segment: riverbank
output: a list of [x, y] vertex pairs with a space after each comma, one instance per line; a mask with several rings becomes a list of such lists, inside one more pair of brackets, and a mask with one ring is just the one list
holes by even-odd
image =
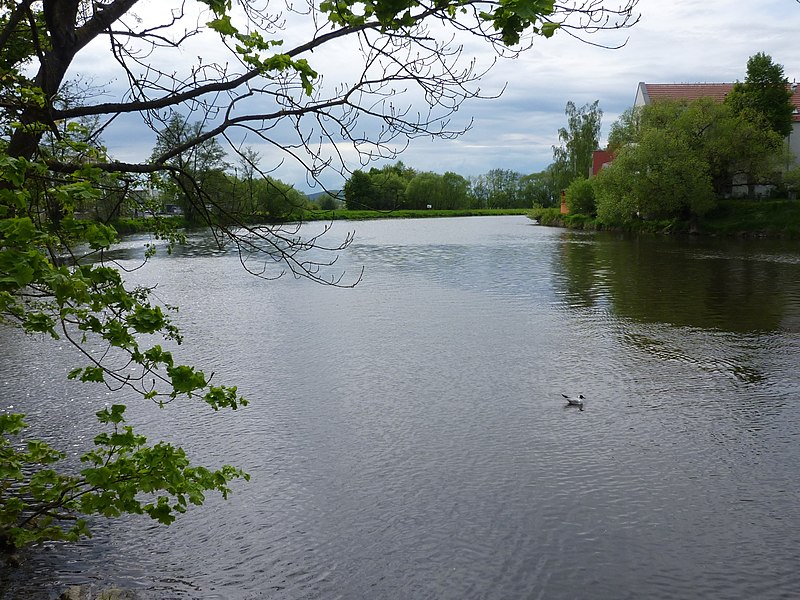
[[357, 210], [308, 211], [304, 217], [305, 221], [320, 220], [365, 220], [388, 219], [432, 218], [447, 217], [527, 215], [531, 210], [527, 208], [518, 208], [514, 209], [474, 209], [440, 210], [429, 209], [411, 210], [406, 209], [391, 211]]
[[[673, 234], [694, 234], [724, 236], [800, 238], [800, 200], [740, 200], [721, 200], [715, 209], [695, 222], [683, 221], [676, 219], [654, 220], [642, 220], [620, 229], [636, 233]], [[558, 208], [539, 208], [529, 209], [510, 209], [411, 210], [382, 211], [366, 210], [352, 210], [308, 211], [303, 217], [303, 221], [323, 221], [346, 220], [354, 221], [384, 219], [444, 218], [449, 217], [527, 215], [542, 225], [581, 230], [618, 229], [605, 226], [589, 215], [577, 214], [562, 215]], [[139, 218], [128, 218], [115, 221], [113, 225], [121, 235], [151, 231], [153, 226], [153, 219]], [[182, 216], [164, 216], [165, 220], [175, 229], [186, 228], [190, 226]]]
[[[302, 218], [303, 221], [365, 220], [393, 219], [434, 218], [476, 216], [494, 216], [527, 215], [531, 212], [529, 208], [517, 208], [515, 209], [477, 209], [435, 210], [431, 209], [417, 210], [378, 211], [374, 210], [322, 210], [306, 211]], [[153, 230], [154, 222], [152, 218], [123, 218], [110, 223], [120, 235], [149, 232]], [[161, 216], [160, 219], [176, 229], [189, 228], [193, 226], [182, 216]]]
[[[665, 234], [685, 233], [722, 236], [800, 238], [800, 200], [743, 200], [721, 200], [715, 209], [703, 217], [692, 222], [675, 219], [663, 220], [641, 220], [621, 229], [631, 232]], [[581, 230], [593, 230], [616, 229], [607, 227], [597, 221], [594, 217], [580, 214], [562, 215], [558, 208], [539, 208], [528, 212], [529, 216], [545, 226], [555, 226]]]
[[[154, 225], [154, 218], [150, 217], [126, 217], [110, 222], [119, 235], [125, 235], [139, 233], [144, 233], [153, 231]], [[171, 215], [162, 215], [158, 217], [161, 222], [166, 224], [175, 229], [184, 229], [189, 227], [189, 223], [183, 216]]]

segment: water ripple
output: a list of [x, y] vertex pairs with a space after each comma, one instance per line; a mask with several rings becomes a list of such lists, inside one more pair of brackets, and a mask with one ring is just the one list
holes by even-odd
[[[215, 374], [215, 381], [235, 383], [253, 404], [238, 412], [213, 414], [200, 404], [180, 403], [161, 411], [149, 404], [132, 403], [130, 416], [150, 437], [177, 440], [201, 463], [234, 463], [252, 474], [251, 483], [236, 482], [229, 502], [212, 497], [167, 529], [132, 518], [96, 523], [94, 540], [32, 554], [17, 573], [1, 572], [0, 599], [54, 597], [69, 583], [124, 584], [148, 598], [304, 599], [401, 598], [417, 599], [586, 598], [789, 598], [800, 586], [795, 570], [800, 544], [800, 499], [795, 474], [800, 459], [797, 369], [800, 296], [795, 255], [773, 249], [697, 247], [679, 250], [672, 245], [531, 227], [524, 218], [358, 224], [357, 240], [339, 262], [347, 269], [367, 265], [363, 284], [352, 290], [328, 289], [289, 279], [265, 286], [241, 273], [236, 255], [198, 247], [130, 275], [132, 283], [159, 283], [158, 299], [184, 307], [174, 318], [188, 333], [179, 354]], [[53, 368], [66, 375], [73, 361], [56, 345], [0, 330], [6, 352], [0, 359], [4, 410], [27, 410], [36, 434], [82, 446], [92, 439], [81, 423], [109, 398], [104, 392], [52, 377]], [[586, 395], [585, 411], [564, 408], [561, 393]], [[36, 377], [20, 387], [16, 375], [31, 365]]]

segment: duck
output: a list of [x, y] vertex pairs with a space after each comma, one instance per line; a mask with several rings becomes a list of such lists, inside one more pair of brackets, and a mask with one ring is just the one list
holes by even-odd
[[562, 397], [566, 399], [567, 403], [566, 407], [567, 406], [577, 406], [581, 410], [583, 410], [585, 397], [581, 394], [579, 394], [578, 398], [572, 398], [562, 393]]

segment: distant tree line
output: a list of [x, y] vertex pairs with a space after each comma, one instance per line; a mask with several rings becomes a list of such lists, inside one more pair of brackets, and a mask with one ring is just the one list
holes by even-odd
[[702, 98], [692, 102], [663, 101], [627, 110], [611, 127], [607, 146], [614, 154], [613, 163], [591, 179], [592, 153], [598, 149], [602, 115], [598, 100], [579, 107], [571, 101], [565, 106], [566, 126], [558, 130], [559, 145], [553, 145], [553, 162], [543, 171], [529, 174], [498, 168], [468, 178], [453, 172], [419, 171], [400, 162], [352, 172], [340, 195], [322, 196], [317, 204], [289, 184], [259, 172], [259, 154], [248, 148], [239, 149], [237, 165], [227, 162], [225, 152], [214, 137], [193, 146], [184, 142], [203, 135], [202, 123], [192, 123], [175, 112], [158, 135], [153, 156], [172, 155], [168, 162], [181, 175], [152, 178], [158, 193], [150, 200], [108, 182], [104, 196], [91, 198], [78, 209], [107, 221], [127, 203], [158, 209], [167, 205], [178, 206], [190, 224], [234, 214], [251, 221], [299, 221], [308, 210], [339, 208], [342, 195], [347, 210], [494, 209], [556, 207], [564, 190], [570, 212], [588, 215], [607, 225], [625, 224], [640, 218], [693, 220], [715, 207], [716, 200], [744, 187], [751, 198], [762, 185], [783, 193], [800, 188], [800, 171], [786, 168], [792, 161], [784, 140], [793, 124], [791, 93], [781, 65], [776, 65], [768, 55], [760, 53], [749, 59], [745, 81], [736, 84], [724, 103]]
[[349, 210], [368, 210], [431, 209], [442, 210], [493, 208], [529, 208], [535, 205], [549, 206], [553, 204], [554, 198], [550, 173], [546, 172], [525, 175], [508, 169], [493, 169], [482, 175], [466, 177], [450, 171], [443, 174], [426, 171], [418, 171], [399, 162], [380, 168], [372, 168], [368, 171], [356, 170], [344, 185], [345, 206]]
[[560, 203], [561, 192], [574, 180], [587, 179], [591, 168], [593, 151], [598, 149], [602, 114], [598, 100], [580, 107], [571, 102], [566, 105], [567, 126], [558, 131], [560, 145], [553, 147], [553, 163], [543, 171], [526, 174], [499, 168], [490, 170], [484, 174], [467, 178], [452, 172], [441, 174], [409, 168], [401, 162], [367, 171], [356, 170], [344, 186], [345, 207], [351, 210], [366, 209], [379, 210], [424, 209], [429, 206], [433, 209], [518, 208], [553, 207]]

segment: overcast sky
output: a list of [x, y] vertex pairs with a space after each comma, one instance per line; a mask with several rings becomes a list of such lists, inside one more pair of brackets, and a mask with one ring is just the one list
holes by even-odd
[[[403, 155], [403, 161], [412, 166], [432, 164], [467, 175], [481, 173], [493, 168], [508, 168], [524, 173], [540, 171], [552, 162], [552, 145], [558, 144], [557, 129], [566, 125], [565, 105], [570, 100], [579, 106], [597, 99], [603, 112], [601, 144], [605, 143], [610, 126], [622, 112], [633, 104], [638, 83], [730, 82], [745, 79], [747, 58], [758, 52], [765, 52], [784, 67], [788, 79], [800, 78], [800, 5], [794, 0], [670, 0], [640, 0], [638, 7], [642, 20], [627, 32], [628, 42], [622, 49], [609, 50], [583, 45], [564, 35], [541, 41], [529, 52], [518, 60], [499, 65], [493, 76], [506, 79], [509, 83], [506, 93], [498, 100], [473, 104], [468, 111], [475, 115], [475, 125], [470, 132], [458, 140], [415, 144]], [[612, 43], [619, 39], [619, 33], [611, 33], [591, 39]]]
[[[795, 0], [640, 0], [637, 9], [641, 16], [639, 24], [623, 33], [613, 32], [593, 37], [592, 41], [613, 45], [629, 39], [623, 48], [610, 50], [583, 44], [562, 33], [550, 39], [537, 41], [534, 47], [518, 59], [500, 62], [482, 84], [485, 89], [498, 89], [506, 81], [508, 85], [502, 98], [468, 102], [458, 113], [459, 118], [475, 118], [471, 131], [456, 140], [417, 139], [399, 158], [407, 165], [420, 170], [454, 171], [465, 176], [478, 175], [496, 167], [526, 173], [543, 170], [552, 160], [552, 145], [558, 143], [557, 132], [567, 122], [563, 111], [568, 100], [579, 106], [597, 99], [604, 113], [601, 145], [605, 142], [611, 123], [633, 103], [638, 82], [663, 83], [702, 82], [730, 82], [744, 79], [748, 57], [762, 51], [784, 66], [788, 79], [800, 78], [800, 4]], [[143, 160], [152, 148], [152, 138], [136, 136], [136, 130], [127, 131], [123, 124], [109, 132], [106, 140], [118, 159]], [[306, 191], [305, 177], [298, 167], [287, 163], [274, 175]], [[341, 178], [331, 175], [322, 179], [328, 187], [341, 187]], [[75, 70], [93, 68], [88, 62], [78, 63]]]

